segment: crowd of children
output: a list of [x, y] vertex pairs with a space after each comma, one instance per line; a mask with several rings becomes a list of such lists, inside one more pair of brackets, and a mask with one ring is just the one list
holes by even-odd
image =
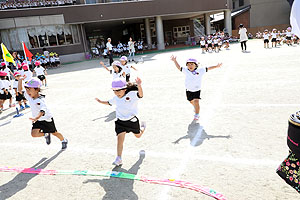
[[200, 41], [199, 42], [203, 54], [207, 52], [211, 53], [214, 52], [218, 53], [221, 49], [223, 47], [227, 50], [229, 50], [229, 45], [232, 39], [229, 35], [224, 33], [225, 32], [217, 32], [217, 33], [206, 36], [201, 37]]
[[272, 44], [272, 47], [277, 47], [286, 44], [289, 46], [295, 45], [299, 45], [300, 44], [300, 40], [296, 35], [292, 33], [292, 31], [291, 27], [289, 27], [285, 30], [281, 30], [283, 31], [278, 30], [275, 28], [271, 31], [267, 30], [269, 29], [264, 30], [264, 32], [260, 32], [260, 31], [256, 33], [256, 38], [259, 39], [263, 39], [264, 44], [264, 48], [270, 48], [269, 42], [270, 43]]

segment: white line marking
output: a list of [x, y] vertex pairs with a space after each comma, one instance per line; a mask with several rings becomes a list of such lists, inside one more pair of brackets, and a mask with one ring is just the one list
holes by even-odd
[[[260, 159], [244, 158], [236, 158], [229, 155], [218, 156], [210, 155], [198, 155], [192, 158], [195, 161], [205, 161], [235, 165], [237, 164], [242, 165], [261, 167], [268, 167], [273, 168], [283, 161], [277, 160]], [[47, 146], [46, 144], [19, 143], [0, 143], [0, 148], [13, 149], [13, 150], [18, 149], [22, 146], [22, 149], [32, 150], [36, 150], [48, 152], [50, 148], [50, 150], [57, 150], [58, 145]], [[151, 151], [145, 151], [146, 157], [161, 158], [168, 159], [175, 159], [177, 160], [183, 158], [182, 162], [189, 160], [193, 153], [192, 150], [196, 147], [189, 146], [187, 151], [183, 153], [166, 153]], [[98, 154], [106, 154], [115, 155], [115, 149], [105, 149], [91, 148], [84, 146], [80, 146], [75, 147], [70, 145], [66, 151], [66, 153], [69, 152], [79, 154], [86, 154], [88, 153], [93, 154], [97, 153]], [[131, 156], [135, 157], [139, 154], [138, 150], [127, 150], [124, 152], [124, 156]], [[185, 165], [181, 165], [176, 171], [180, 171], [180, 169], [184, 169], [183, 166]]]

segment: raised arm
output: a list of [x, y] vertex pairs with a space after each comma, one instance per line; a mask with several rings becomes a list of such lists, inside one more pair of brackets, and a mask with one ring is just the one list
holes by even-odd
[[18, 92], [21, 93], [22, 93], [22, 83], [25, 78], [26, 77], [20, 77], [18, 81]]
[[131, 68], [135, 70], [136, 71], [138, 70], [134, 67], [132, 65]]
[[177, 69], [181, 71], [181, 68], [177, 61], [175, 56], [173, 55], [172, 54], [171, 59], [174, 63], [177, 68]]
[[138, 95], [141, 99], [143, 97], [143, 93], [142, 86], [141, 87], [142, 82], [140, 78], [138, 76], [136, 79], [136, 82], [138, 86]]
[[100, 64], [108, 71], [110, 71], [106, 66], [105, 64], [104, 66], [104, 64], [101, 60]]
[[95, 99], [96, 101], [102, 104], [106, 105], [110, 105], [108, 101], [101, 101], [100, 99], [96, 98]]
[[218, 68], [220, 68], [222, 65], [222, 63], [218, 63], [217, 65], [209, 67], [207, 67], [207, 70], [212, 70]]

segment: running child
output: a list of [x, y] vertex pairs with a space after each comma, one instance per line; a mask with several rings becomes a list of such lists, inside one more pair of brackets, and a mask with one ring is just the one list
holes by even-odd
[[292, 46], [292, 42], [291, 44], [292, 40], [291, 42], [292, 36], [292, 32], [290, 31], [292, 31], [291, 27], [289, 27], [287, 28], [286, 37], [286, 43], [288, 46]]
[[272, 40], [271, 39], [272, 44], [272, 48], [275, 47], [277, 47], [277, 30], [275, 29], [273, 29], [271, 34]]
[[[52, 114], [48, 108], [45, 103], [45, 96], [40, 94], [40, 88], [42, 84], [40, 80], [36, 78], [32, 78], [29, 82], [24, 85], [25, 87], [26, 92], [24, 93], [24, 97], [28, 100], [31, 108], [32, 114], [32, 118], [28, 118], [32, 121], [32, 125], [31, 136], [34, 137], [42, 137], [44, 136], [48, 145], [51, 143], [51, 134], [57, 137], [62, 143], [62, 150], [65, 150], [67, 147], [68, 141], [61, 133], [57, 132], [53, 118]], [[22, 90], [24, 77], [20, 77], [18, 81], [18, 92], [22, 94]]]
[[27, 64], [24, 64], [23, 66], [24, 74], [24, 78], [25, 76], [24, 82], [26, 83], [30, 80], [32, 79], [32, 73], [29, 68]]
[[202, 54], [206, 54], [205, 53], [207, 49], [206, 48], [206, 42], [204, 37], [201, 37], [200, 44], [200, 46], [202, 50]]
[[117, 79], [113, 80], [112, 84], [112, 88], [116, 96], [112, 99], [108, 101], [103, 101], [97, 98], [95, 100], [102, 104], [107, 105], [116, 105], [116, 115], [117, 119], [115, 122], [115, 129], [117, 137], [117, 156], [113, 164], [117, 166], [122, 165], [122, 159], [123, 145], [126, 133], [130, 133], [130, 132], [134, 133], [135, 137], [140, 138], [143, 134], [145, 130], [146, 126], [144, 122], [142, 122], [140, 127], [139, 119], [137, 118], [138, 110], [138, 103], [139, 99], [143, 97], [143, 92], [141, 84], [142, 83], [141, 79], [137, 78], [135, 83], [138, 85], [127, 84], [124, 79]]
[[269, 43], [270, 35], [268, 31], [269, 30], [265, 30], [263, 34], [264, 44], [264, 48], [269, 48]]
[[11, 80], [11, 76], [9, 75], [13, 75], [13, 74], [9, 68], [7, 66], [5, 62], [1, 62], [1, 70], [0, 71], [6, 72], [7, 74], [6, 79], [10, 81]]
[[3, 110], [3, 105], [6, 100], [9, 99], [9, 106], [10, 108], [15, 106], [16, 105], [12, 103], [12, 96], [10, 91], [11, 89], [11, 83], [8, 79], [7, 81], [7, 73], [3, 71], [1, 71], [0, 77], [2, 84], [2, 88], [1, 88], [4, 92], [4, 94], [1, 99], [3, 100], [2, 108]]
[[277, 40], [277, 45], [281, 45], [281, 41], [282, 41], [281, 37], [281, 33], [279, 30], [277, 33], [276, 42]]
[[218, 38], [216, 35], [213, 40], [213, 48], [216, 53], [220, 52], [219, 51], [219, 47], [218, 44], [219, 40], [218, 42]]
[[181, 67], [177, 61], [175, 56], [172, 55], [171, 58], [178, 70], [179, 70], [185, 74], [185, 83], [187, 100], [192, 104], [195, 110], [194, 120], [199, 120], [200, 105], [199, 104], [201, 89], [201, 84], [203, 75], [209, 70], [215, 69], [216, 68], [220, 68], [222, 65], [222, 63], [219, 63], [215, 66], [208, 67], [204, 68], [198, 68], [198, 63], [196, 59], [192, 58], [188, 59], [186, 62], [186, 67]]
[[34, 73], [36, 73], [37, 78], [39, 78], [46, 87], [47, 85], [46, 76], [44, 76], [48, 74], [47, 73], [45, 69], [45, 68], [42, 67], [40, 61], [36, 61], [35, 63], [36, 67], [34, 69]]
[[102, 61], [100, 63], [106, 70], [110, 72], [110, 74], [113, 74], [113, 79], [121, 78], [125, 78], [125, 74], [126, 75], [122, 68], [122, 66], [120, 62], [118, 61], [114, 61], [112, 64], [113, 70], [110, 70], [107, 66], [106, 67]]
[[211, 53], [212, 53], [212, 49], [213, 45], [212, 47], [212, 41], [211, 36], [209, 36], [207, 42], [208, 52]]
[[120, 59], [120, 60], [122, 67], [122, 68], [125, 73], [126, 78], [126, 82], [129, 82], [130, 80], [130, 70], [131, 68], [135, 70], [136, 71], [138, 70], [132, 66], [129, 66], [128, 64], [128, 60], [126, 56], [122, 56]]
[[[22, 75], [18, 72], [15, 72], [14, 75], [15, 79], [13, 84], [13, 88], [15, 91], [16, 96], [16, 100], [18, 103], [20, 107], [20, 110], [24, 110], [26, 108], [30, 108], [30, 107], [27, 103], [26, 98], [24, 96], [25, 91], [24, 84], [22, 84], [22, 92], [18, 91], [18, 81], [21, 76]], [[22, 102], [23, 100], [24, 105], [23, 107]]]
[[5, 84], [6, 86], [5, 82], [7, 74], [6, 72], [2, 71], [0, 71], [0, 112], [1, 114], [3, 110], [3, 106], [6, 99], [7, 92], [5, 88]]

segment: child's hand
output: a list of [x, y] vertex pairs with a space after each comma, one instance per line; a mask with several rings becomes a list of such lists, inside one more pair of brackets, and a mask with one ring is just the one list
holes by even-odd
[[20, 80], [24, 80], [26, 78], [21, 76], [19, 79]]
[[220, 68], [222, 65], [222, 63], [219, 63], [215, 66], [218, 68]]
[[101, 60], [100, 63], [101, 65], [105, 65], [104, 64]]
[[176, 62], [176, 57], [173, 55], [172, 54], [171, 59], [173, 62]]
[[97, 98], [94, 99], [99, 102], [100, 104], [101, 102], [101, 100]]
[[136, 81], [136, 82], [139, 87], [142, 83], [142, 81], [138, 76], [135, 81]]

